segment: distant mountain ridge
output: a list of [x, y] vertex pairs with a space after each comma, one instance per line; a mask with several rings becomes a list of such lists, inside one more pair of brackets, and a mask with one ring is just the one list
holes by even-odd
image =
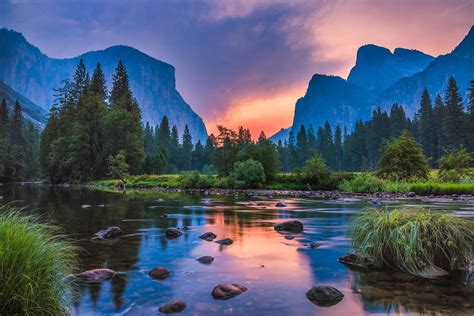
[[[358, 119], [369, 119], [372, 111], [377, 105], [386, 110], [395, 103], [401, 104], [412, 118], [418, 109], [422, 91], [426, 87], [434, 99], [436, 94], [444, 95], [449, 77], [453, 75], [457, 81], [461, 94], [467, 97], [467, 90], [470, 80], [474, 79], [474, 25], [465, 37], [451, 53], [439, 56], [435, 58], [419, 51], [398, 48], [392, 53], [388, 49], [374, 45], [364, 45], [358, 49], [356, 64], [351, 70], [347, 80], [340, 77], [315, 74], [310, 80], [306, 94], [296, 102], [293, 123], [291, 129], [296, 136], [301, 124], [308, 128], [311, 124], [315, 130], [328, 120], [333, 128], [337, 125], [344, 126], [351, 130]], [[287, 136], [282, 133], [278, 133], [270, 138], [276, 143], [283, 136]]]
[[37, 126], [41, 128], [45, 125], [46, 121], [47, 111], [40, 107], [34, 103], [29, 99], [23, 95], [13, 89], [4, 83], [5, 82], [0, 81], [0, 102], [5, 99], [9, 110], [11, 115], [13, 107], [17, 99], [20, 102], [22, 109], [23, 114], [26, 119], [33, 122]]
[[194, 141], [200, 140], [204, 142], [207, 138], [206, 128], [202, 120], [185, 101], [176, 89], [175, 74], [175, 68], [171, 65], [149, 56], [132, 47], [124, 46], [115, 46], [102, 50], [89, 52], [73, 58], [59, 59], [51, 58], [42, 53], [38, 48], [30, 44], [21, 33], [5, 29], [0, 29], [0, 79], [11, 87], [27, 97], [47, 111], [54, 103], [54, 89], [59, 87], [64, 79], [71, 78], [80, 59], [83, 59], [88, 71], [92, 72], [97, 62], [100, 62], [109, 87], [111, 87], [112, 75], [119, 60], [122, 60], [126, 67], [130, 82], [131, 88], [141, 108], [143, 121], [155, 125], [159, 124], [163, 116], [168, 116], [171, 125], [176, 125], [181, 135], [186, 124], [188, 126]]

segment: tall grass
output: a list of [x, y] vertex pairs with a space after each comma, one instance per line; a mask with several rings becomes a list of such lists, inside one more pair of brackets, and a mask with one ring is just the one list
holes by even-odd
[[354, 249], [363, 257], [372, 259], [375, 265], [381, 268], [387, 267], [403, 271], [418, 276], [426, 276], [426, 272], [430, 269], [442, 268], [448, 272], [454, 270], [468, 267], [470, 262], [473, 258], [474, 246], [474, 222], [469, 219], [457, 217], [446, 213], [436, 212], [419, 208], [409, 208], [407, 209], [384, 210], [370, 209], [362, 212], [352, 220], [349, 233], [352, 239]]
[[71, 293], [71, 284], [68, 280], [76, 261], [76, 249], [72, 244], [61, 237], [59, 228], [51, 224], [40, 222], [37, 216], [24, 216], [19, 213], [23, 210], [7, 206], [0, 206], [0, 315], [62, 315], [69, 312], [69, 301]]

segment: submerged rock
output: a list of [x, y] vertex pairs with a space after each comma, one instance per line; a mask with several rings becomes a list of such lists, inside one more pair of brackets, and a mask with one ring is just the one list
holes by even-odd
[[166, 278], [170, 275], [170, 272], [166, 269], [162, 267], [157, 267], [153, 269], [148, 273], [150, 277], [151, 277], [154, 279], [162, 280]]
[[197, 259], [196, 259], [199, 263], [206, 264], [210, 264], [214, 261], [214, 257], [210, 256], [203, 256], [201, 257]]
[[322, 244], [317, 242], [313, 242], [309, 244], [309, 247], [313, 249], [320, 247]]
[[117, 273], [113, 270], [105, 268], [101, 268], [97, 269], [94, 269], [83, 272], [76, 274], [76, 277], [83, 279], [89, 282], [100, 282], [112, 279]]
[[287, 207], [287, 204], [284, 203], [284, 201], [280, 201], [276, 203], [275, 206], [278, 207]]
[[421, 272], [421, 276], [425, 278], [436, 278], [443, 277], [449, 274], [448, 272], [441, 268], [436, 266], [427, 266], [429, 267], [425, 267]]
[[231, 245], [233, 242], [233, 240], [229, 238], [225, 238], [217, 241], [215, 242], [222, 245]]
[[416, 197], [416, 193], [414, 192], [409, 192], [407, 193], [407, 197], [413, 198], [411, 197]]
[[214, 299], [226, 300], [234, 297], [239, 295], [244, 292], [247, 291], [247, 288], [241, 285], [235, 284], [220, 284], [213, 288], [212, 295]]
[[336, 304], [340, 302], [343, 298], [344, 294], [335, 288], [330, 286], [319, 286], [311, 288], [306, 294], [307, 298], [316, 305], [324, 307], [328, 307]]
[[174, 300], [169, 303], [160, 307], [159, 306], [159, 311], [166, 314], [173, 313], [175, 313], [183, 311], [186, 307], [187, 306], [183, 301], [179, 300]]
[[93, 238], [94, 240], [96, 239], [113, 238], [121, 236], [123, 233], [119, 226], [113, 226], [111, 227], [106, 228], [108, 229], [102, 230], [100, 231], [95, 234]]
[[368, 258], [364, 258], [354, 253], [350, 253], [348, 254], [343, 256], [338, 259], [338, 261], [352, 268], [365, 270], [368, 269], [375, 269], [377, 268], [373, 262], [373, 261]]
[[218, 236], [212, 232], [207, 232], [199, 236], [199, 238], [209, 241], [215, 240], [214, 239]]
[[284, 238], [288, 240], [292, 240], [296, 237], [293, 235], [285, 235]]
[[182, 235], [182, 233], [177, 229], [171, 228], [167, 228], [165, 232], [166, 237], [171, 238], [176, 238]]
[[294, 220], [290, 221], [283, 222], [275, 225], [274, 224], [274, 229], [277, 231], [285, 231], [296, 232], [298, 233], [303, 231], [303, 225], [300, 221]]

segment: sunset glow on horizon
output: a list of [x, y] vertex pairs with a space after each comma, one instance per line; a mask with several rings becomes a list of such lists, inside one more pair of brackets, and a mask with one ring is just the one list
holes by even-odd
[[[57, 6], [54, 0], [41, 3], [8, 1], [0, 3], [0, 10], [4, 12], [0, 25], [23, 33], [28, 40], [51, 57], [73, 57], [91, 50], [97, 50], [119, 44], [132, 46], [175, 67], [177, 87], [183, 97], [205, 122], [209, 133], [215, 133], [217, 124], [235, 128], [242, 125], [251, 129], [254, 138], [263, 130], [269, 136], [291, 125], [296, 100], [304, 95], [311, 76], [316, 73], [340, 76], [346, 78], [355, 61], [358, 47], [369, 43], [385, 47], [392, 51], [398, 47], [416, 49], [434, 56], [449, 53], [463, 38], [474, 23], [474, 4], [473, 0], [435, 1], [287, 1], [248, 0], [218, 1], [214, 0], [186, 1], [174, 6], [167, 1], [139, 1], [140, 5], [114, 1], [91, 2], [86, 6], [73, 1]], [[32, 14], [39, 10], [45, 14]]]

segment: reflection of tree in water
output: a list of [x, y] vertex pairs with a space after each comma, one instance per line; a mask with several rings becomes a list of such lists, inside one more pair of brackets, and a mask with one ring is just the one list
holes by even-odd
[[352, 286], [353, 291], [360, 294], [366, 311], [378, 311], [382, 305], [385, 312], [396, 313], [405, 311], [426, 314], [436, 314], [441, 311], [448, 314], [457, 314], [461, 313], [470, 314], [474, 313], [474, 303], [472, 299], [474, 296], [474, 287], [472, 285], [463, 285], [447, 280], [431, 280], [418, 278], [399, 272], [372, 272], [354, 272], [354, 276]]

